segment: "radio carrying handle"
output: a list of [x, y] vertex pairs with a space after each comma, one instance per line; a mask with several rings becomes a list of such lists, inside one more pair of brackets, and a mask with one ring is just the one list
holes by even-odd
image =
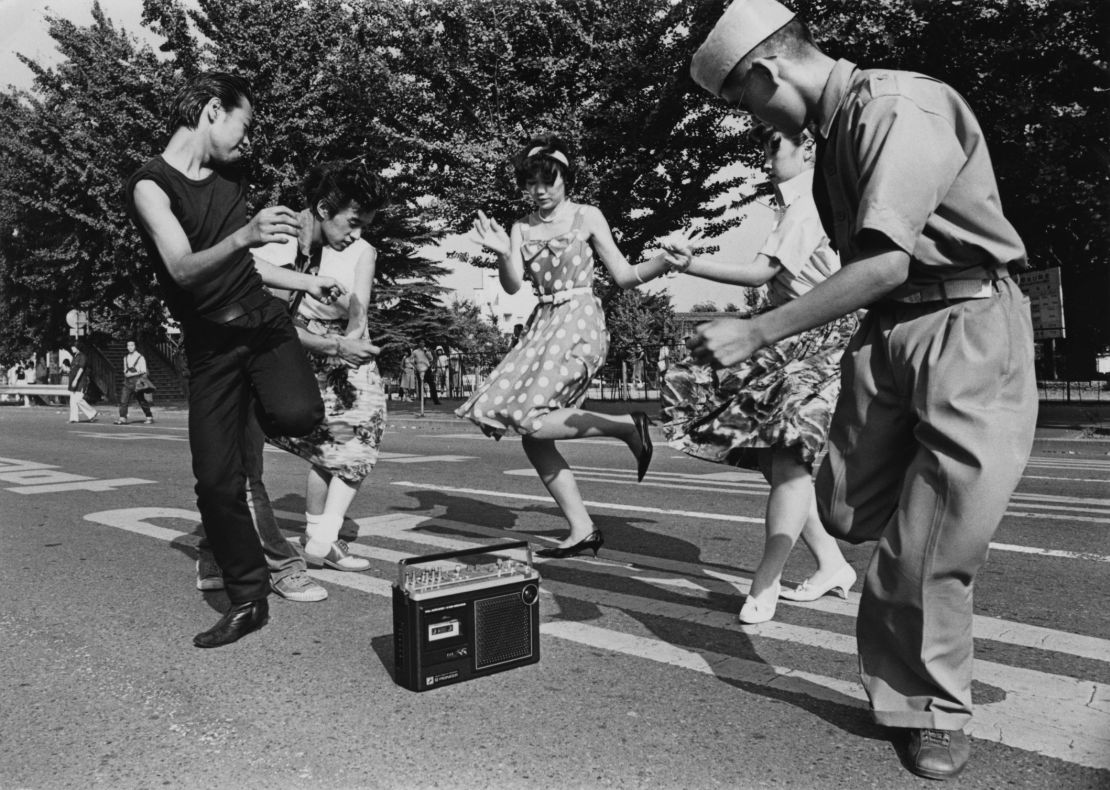
[[406, 567], [411, 564], [441, 561], [508, 550], [523, 549], [528, 550], [528, 564], [533, 565], [528, 541], [514, 541], [506, 543], [429, 555], [415, 556], [398, 561], [398, 586], [404, 586], [404, 572]]

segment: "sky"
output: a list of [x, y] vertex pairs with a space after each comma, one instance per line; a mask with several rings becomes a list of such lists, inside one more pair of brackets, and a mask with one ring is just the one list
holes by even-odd
[[[45, 14], [60, 16], [80, 25], [91, 23], [92, 0], [0, 0], [0, 85], [30, 88], [32, 73], [16, 57], [17, 51], [44, 65], [51, 65], [59, 59], [47, 30]], [[503, 315], [527, 316], [535, 300], [526, 288], [511, 297], [500, 292], [495, 273], [449, 260], [445, 263], [454, 270], [439, 283], [454, 291], [458, 298], [482, 302], [496, 301], [495, 310]], [[719, 284], [688, 276], [678, 275], [657, 280], [641, 287], [650, 292], [669, 291], [676, 311], [683, 312], [699, 302], [711, 301], [722, 308], [729, 303], [743, 304], [743, 288]], [[772, 211], [754, 203], [744, 224], [712, 242], [722, 248], [716, 257], [721, 260], [751, 260], [771, 228]], [[99, 0], [104, 13], [116, 26], [124, 28], [141, 39], [157, 43], [156, 38], [140, 25], [142, 0]], [[447, 251], [441, 249], [432, 253], [437, 257], [444, 257]]]

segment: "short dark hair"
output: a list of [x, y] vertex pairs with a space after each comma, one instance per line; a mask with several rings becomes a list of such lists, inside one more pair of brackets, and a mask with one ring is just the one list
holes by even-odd
[[350, 204], [354, 204], [360, 213], [376, 211], [388, 205], [391, 196], [387, 182], [360, 161], [333, 161], [318, 165], [311, 170], [304, 180], [303, 190], [310, 209], [315, 215], [321, 202], [329, 214], [334, 214]]
[[204, 108], [212, 98], [217, 98], [227, 110], [240, 106], [244, 101], [253, 104], [253, 94], [250, 84], [245, 78], [229, 73], [210, 71], [199, 74], [188, 81], [175, 97], [168, 122], [168, 129], [171, 134], [181, 127], [192, 129], [196, 128]]
[[770, 143], [771, 153], [777, 152], [782, 139], [788, 139], [796, 146], [801, 147], [804, 143], [806, 136], [804, 131], [794, 135], [786, 135], [771, 125], [760, 121], [749, 130], [749, 138], [762, 149]]
[[[532, 138], [527, 144], [513, 159], [513, 166], [518, 187], [523, 188], [529, 179], [535, 178], [546, 184], [553, 184], [560, 174], [567, 188], [573, 187], [576, 173], [576, 169], [567, 142], [552, 134], [544, 134]], [[567, 165], [554, 156], [557, 152], [567, 160]]]

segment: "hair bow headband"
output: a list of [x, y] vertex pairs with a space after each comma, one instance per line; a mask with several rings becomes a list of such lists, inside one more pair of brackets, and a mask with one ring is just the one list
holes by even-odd
[[539, 154], [542, 154], [561, 163], [566, 167], [569, 168], [569, 162], [566, 156], [561, 152], [557, 150], [548, 152], [545, 152], [543, 146], [538, 146], [533, 148], [528, 152], [527, 157], [531, 158]]

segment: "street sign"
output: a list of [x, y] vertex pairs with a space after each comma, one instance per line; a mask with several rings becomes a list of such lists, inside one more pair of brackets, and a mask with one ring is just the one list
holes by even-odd
[[1013, 276], [1021, 289], [1030, 299], [1035, 341], [1066, 337], [1062, 301], [1061, 269], [1057, 267], [1041, 270], [1021, 273]]
[[86, 312], [81, 310], [71, 309], [66, 313], [66, 321], [69, 328], [69, 334], [75, 337], [79, 337], [83, 334], [88, 323], [88, 317]]

